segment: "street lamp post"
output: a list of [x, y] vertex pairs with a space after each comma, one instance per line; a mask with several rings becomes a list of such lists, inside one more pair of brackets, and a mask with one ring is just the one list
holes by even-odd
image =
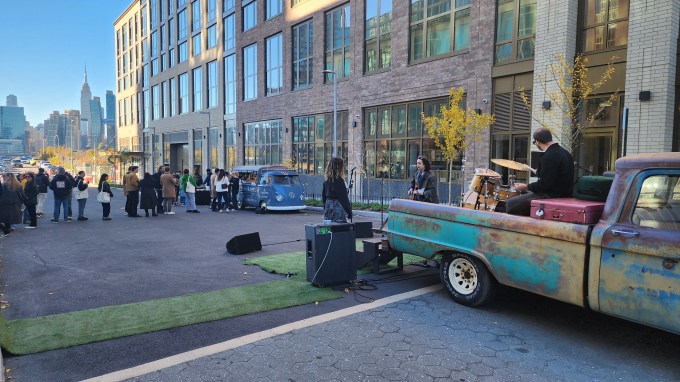
[[334, 105], [333, 106], [333, 122], [334, 120], [333, 127], [333, 157], [337, 157], [337, 76], [335, 70], [323, 70], [323, 74], [332, 74], [333, 78], [333, 94], [334, 92], [333, 101]]

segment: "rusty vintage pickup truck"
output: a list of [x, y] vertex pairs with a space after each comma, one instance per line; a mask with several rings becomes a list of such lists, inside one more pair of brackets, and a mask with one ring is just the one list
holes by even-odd
[[441, 256], [440, 278], [452, 299], [460, 304], [475, 306], [489, 302], [500, 283], [569, 303], [680, 334], [680, 152], [635, 155], [621, 158], [615, 162], [615, 176], [601, 217], [597, 224], [587, 225], [536, 219], [529, 217], [404, 200], [392, 200], [386, 234], [391, 249], [431, 259]]

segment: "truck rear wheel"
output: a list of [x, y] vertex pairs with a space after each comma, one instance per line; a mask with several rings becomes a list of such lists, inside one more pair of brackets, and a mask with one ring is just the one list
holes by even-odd
[[468, 306], [477, 306], [482, 305], [490, 301], [494, 296], [498, 286], [497, 282], [482, 262], [473, 256], [463, 253], [445, 254], [441, 262], [440, 273], [441, 280], [445, 287], [450, 297], [457, 303]]

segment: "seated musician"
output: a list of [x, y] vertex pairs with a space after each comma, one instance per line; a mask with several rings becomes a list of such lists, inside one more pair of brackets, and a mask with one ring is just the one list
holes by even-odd
[[529, 184], [517, 183], [514, 186], [517, 191], [524, 192], [530, 192], [508, 199], [505, 211], [510, 214], [529, 216], [531, 200], [549, 198], [571, 197], [574, 180], [574, 157], [557, 143], [552, 141], [552, 135], [548, 129], [540, 128], [533, 132], [533, 143], [543, 152], [536, 171], [538, 181]]

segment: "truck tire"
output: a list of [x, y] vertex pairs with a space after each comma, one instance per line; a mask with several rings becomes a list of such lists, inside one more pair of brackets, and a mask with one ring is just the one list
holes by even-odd
[[440, 273], [441, 280], [451, 298], [456, 302], [463, 305], [472, 307], [482, 305], [492, 300], [498, 287], [498, 283], [481, 261], [475, 257], [464, 253], [453, 253], [444, 255], [441, 262]]

